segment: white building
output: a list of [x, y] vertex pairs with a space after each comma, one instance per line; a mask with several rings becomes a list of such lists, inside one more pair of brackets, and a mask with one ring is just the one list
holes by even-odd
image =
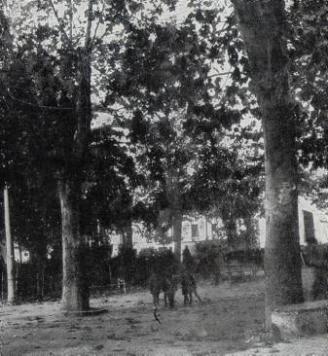
[[[317, 208], [308, 200], [299, 196], [299, 222], [300, 244], [304, 245], [308, 242], [316, 240], [319, 243], [328, 243], [328, 216]], [[192, 250], [193, 246], [200, 241], [210, 240], [218, 238], [215, 227], [219, 230], [224, 231], [222, 223], [220, 219], [212, 220], [200, 215], [196, 217], [185, 217], [182, 226], [182, 252], [186, 245]], [[156, 248], [164, 247], [173, 249], [173, 242], [165, 244], [160, 243], [151, 238], [151, 233], [143, 228], [141, 224], [133, 224], [133, 248], [139, 251], [146, 248]], [[265, 218], [258, 218], [258, 245], [261, 249], [265, 247], [265, 231], [266, 229]], [[122, 237], [118, 234], [111, 234], [110, 240], [113, 245], [113, 255], [117, 254], [119, 246], [122, 242]], [[237, 228], [240, 232], [244, 227], [237, 222]], [[168, 241], [172, 235], [172, 231], [168, 230]]]
[[[200, 241], [215, 239], [215, 233], [213, 227], [213, 221], [203, 216], [198, 216], [196, 217], [186, 217], [182, 223], [182, 251], [186, 245], [187, 246], [192, 249], [195, 244]], [[173, 250], [173, 242], [163, 244], [151, 238], [149, 231], [143, 228], [142, 224], [133, 224], [133, 247], [138, 252], [143, 249], [149, 248], [153, 248], [157, 249], [161, 247], [172, 248]], [[113, 233], [110, 237], [110, 240], [113, 245], [113, 255], [117, 254], [119, 246], [122, 242], [122, 237], [118, 234]], [[172, 229], [168, 229], [167, 236], [169, 241], [172, 237]]]
[[[328, 243], [328, 216], [324, 212], [320, 210], [315, 206], [308, 200], [303, 197], [299, 197], [298, 204], [299, 231], [300, 237], [300, 244], [305, 245], [309, 242], [316, 241], [321, 244]], [[265, 239], [266, 229], [265, 218], [261, 218], [259, 221], [259, 237], [260, 247], [264, 249], [265, 243]]]

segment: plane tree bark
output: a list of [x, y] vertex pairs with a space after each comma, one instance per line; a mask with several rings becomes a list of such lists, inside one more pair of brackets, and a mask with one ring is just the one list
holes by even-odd
[[[77, 126], [72, 155], [74, 172], [64, 172], [58, 184], [58, 189], [61, 209], [62, 231], [63, 263], [63, 277], [62, 308], [67, 311], [74, 310], [85, 310], [89, 308], [89, 304], [87, 288], [87, 282], [84, 277], [82, 271], [83, 256], [80, 255], [83, 250], [81, 245], [80, 230], [80, 201], [82, 192], [83, 174], [83, 166], [87, 149], [90, 132], [91, 114], [91, 62], [89, 45], [87, 42], [85, 48], [81, 49], [79, 57], [79, 70], [78, 74], [79, 78], [78, 93], [76, 108]], [[90, 16], [91, 18], [91, 7], [90, 10]]]
[[[83, 261], [83, 252], [84, 250], [80, 234], [80, 202], [82, 194], [82, 185], [85, 179], [84, 173], [91, 131], [91, 121], [92, 117], [91, 102], [91, 58], [92, 48], [91, 29], [93, 14], [93, 1], [89, 0], [87, 12], [87, 23], [84, 44], [77, 48], [73, 48], [73, 44], [69, 35], [62, 30], [64, 35], [67, 39], [69, 47], [67, 55], [76, 56], [76, 70], [77, 89], [74, 114], [76, 125], [74, 136], [71, 146], [70, 156], [68, 162], [58, 175], [58, 193], [60, 204], [61, 213], [62, 235], [63, 277], [62, 302], [62, 309], [66, 311], [83, 311], [89, 309], [89, 305], [88, 282], [84, 272]], [[70, 63], [69, 59], [63, 63]]]
[[174, 246], [174, 253], [177, 258], [177, 260], [181, 261], [181, 257], [182, 233], [182, 223], [183, 217], [181, 209], [175, 209], [177, 210], [173, 210], [172, 223], [173, 240]]
[[267, 1], [253, 0], [232, 0], [235, 10], [240, 31], [243, 38], [248, 56], [252, 89], [256, 96], [261, 113], [264, 132], [266, 184], [266, 199], [265, 203], [266, 221], [265, 265], [266, 281], [266, 314], [267, 326], [270, 326], [270, 319], [271, 311], [278, 306], [302, 302], [303, 298], [301, 274], [301, 264], [299, 242], [297, 193], [297, 168], [295, 138], [295, 105], [290, 91], [288, 70], [289, 60], [287, 53], [285, 7], [284, 0], [271, 0]]
[[166, 190], [170, 213], [171, 219], [172, 236], [173, 246], [173, 250], [176, 257], [178, 261], [181, 261], [182, 230], [183, 211], [182, 206], [182, 198], [179, 183], [179, 173], [177, 167], [168, 167], [168, 173], [166, 179]]

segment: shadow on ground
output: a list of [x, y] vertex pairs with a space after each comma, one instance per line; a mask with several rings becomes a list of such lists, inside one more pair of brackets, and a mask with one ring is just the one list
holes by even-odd
[[150, 293], [144, 291], [135, 293], [94, 299], [91, 304], [95, 307], [108, 308], [108, 313], [96, 316], [74, 317], [67, 318], [60, 313], [58, 303], [31, 304], [4, 308], [2, 312], [3, 325], [2, 329], [3, 353], [7, 355], [110, 355], [114, 354], [131, 355], [197, 355], [212, 354], [218, 355], [245, 350], [265, 342], [261, 338], [264, 322], [264, 307], [263, 280], [234, 284], [225, 283], [216, 287], [208, 284], [202, 284], [199, 288], [199, 293], [205, 301], [201, 304], [197, 303], [191, 307], [184, 307], [180, 290], [177, 296], [177, 307], [173, 310], [160, 308], [160, 324], [154, 320]]

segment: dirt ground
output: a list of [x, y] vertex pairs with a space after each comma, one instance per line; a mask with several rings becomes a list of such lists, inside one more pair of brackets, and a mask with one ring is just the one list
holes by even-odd
[[[96, 355], [225, 355], [229, 354], [244, 355], [268, 355], [273, 353], [283, 355], [304, 355], [291, 348], [284, 353], [284, 347], [293, 347], [289, 344], [272, 345], [264, 333], [264, 285], [263, 280], [236, 284], [223, 283], [217, 287], [205, 282], [199, 286], [199, 293], [204, 303], [197, 303], [191, 307], [183, 307], [181, 291], [177, 292], [177, 307], [172, 311], [161, 306], [160, 313], [161, 324], [154, 320], [151, 296], [148, 291], [141, 291], [91, 299], [91, 306], [108, 309], [107, 313], [92, 316], [76, 317], [65, 317], [60, 311], [58, 303], [52, 302], [40, 304], [28, 304], [2, 308], [0, 324], [2, 355], [83, 355], [87, 356]], [[306, 355], [328, 355], [328, 348], [322, 348], [322, 353], [313, 353], [311, 347]], [[320, 342], [314, 340], [314, 345], [318, 346]]]

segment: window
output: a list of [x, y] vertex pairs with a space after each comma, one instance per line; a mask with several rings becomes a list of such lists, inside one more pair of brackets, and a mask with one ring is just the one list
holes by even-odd
[[192, 240], [194, 240], [199, 237], [199, 229], [198, 224], [192, 224], [191, 227], [191, 234]]
[[313, 215], [311, 212], [303, 210], [304, 226], [305, 242], [308, 243], [313, 243], [317, 242], [316, 239], [315, 235], [314, 222]]
[[182, 237], [181, 235], [182, 240], [188, 239], [190, 235], [190, 225], [186, 223], [182, 225]]

